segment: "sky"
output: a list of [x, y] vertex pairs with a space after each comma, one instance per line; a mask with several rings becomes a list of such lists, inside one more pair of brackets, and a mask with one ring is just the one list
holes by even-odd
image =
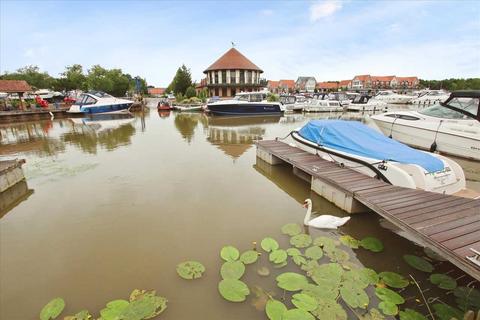
[[480, 77], [480, 1], [455, 0], [421, 1], [370, 1], [350, 0], [280, 1], [112, 1], [44, 1], [0, 0], [0, 73], [10, 72], [27, 65], [36, 65], [53, 76], [57, 76], [69, 65], [79, 63], [86, 69], [97, 64], [107, 68], [120, 68], [125, 72], [145, 78], [150, 86], [164, 87], [169, 84], [177, 68], [183, 64], [191, 69], [193, 79], [198, 81], [204, 76], [202, 72], [234, 44], [236, 48], [264, 71], [263, 77], [273, 80], [295, 79], [299, 76], [313, 76], [319, 81], [351, 79], [358, 74], [414, 76], [424, 79], [435, 79]]

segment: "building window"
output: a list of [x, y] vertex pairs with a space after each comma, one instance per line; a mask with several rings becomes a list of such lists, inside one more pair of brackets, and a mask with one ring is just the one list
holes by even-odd
[[245, 82], [245, 72], [244, 70], [240, 70], [240, 84], [244, 84]]
[[222, 83], [224, 84], [228, 83], [227, 82], [226, 70], [222, 70]]
[[219, 89], [217, 88], [215, 88], [215, 96], [219, 96]]
[[245, 71], [246, 75], [246, 83], [251, 84], [252, 82], [252, 80], [251, 75], [252, 77], [251, 71]]
[[214, 81], [215, 85], [216, 84], [220, 83], [218, 81], [218, 72], [214, 72], [214, 78], [215, 76]]
[[235, 84], [236, 82], [236, 70], [230, 70], [230, 83]]
[[236, 89], [235, 88], [231, 88], [231, 96], [235, 96], [236, 94]]

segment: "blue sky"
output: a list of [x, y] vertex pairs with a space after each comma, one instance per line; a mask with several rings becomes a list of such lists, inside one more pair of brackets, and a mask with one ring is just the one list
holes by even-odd
[[150, 85], [167, 86], [177, 69], [183, 62], [189, 67], [195, 80], [201, 80], [204, 70], [235, 43], [237, 48], [265, 71], [264, 76], [269, 79], [294, 79], [301, 75], [313, 75], [319, 81], [349, 79], [358, 74], [410, 76], [415, 75], [425, 79], [440, 79], [452, 77], [480, 77], [480, 1], [303, 1], [44, 1], [18, 1], [0, 0], [0, 72], [13, 71], [23, 66], [33, 64], [55, 76], [62, 72], [65, 66], [78, 63], [88, 68], [95, 64], [110, 68], [120, 68], [131, 74], [145, 77]]

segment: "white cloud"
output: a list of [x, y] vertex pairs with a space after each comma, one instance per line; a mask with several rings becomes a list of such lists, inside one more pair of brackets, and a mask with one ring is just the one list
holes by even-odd
[[262, 9], [260, 13], [264, 16], [272, 16], [274, 13], [274, 11], [270, 9], [264, 9], [263, 11]]
[[342, 8], [342, 4], [341, 1], [335, 0], [326, 0], [322, 1], [319, 1], [315, 3], [310, 6], [310, 18], [312, 22], [314, 22], [326, 17], [333, 15], [334, 13]]

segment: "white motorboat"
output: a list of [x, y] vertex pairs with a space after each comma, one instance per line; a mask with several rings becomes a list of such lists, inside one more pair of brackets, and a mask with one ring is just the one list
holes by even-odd
[[408, 102], [414, 98], [415, 97], [408, 95], [398, 94], [390, 90], [385, 90], [387, 91], [381, 91], [376, 94], [372, 99], [376, 100], [377, 101], [382, 101], [389, 104], [405, 104], [410, 103]]
[[92, 114], [111, 113], [121, 113], [128, 112], [128, 110], [133, 103], [133, 101], [128, 100], [124, 99], [116, 98], [104, 92], [98, 91], [89, 91], [89, 92], [81, 94], [74, 104], [72, 105], [68, 111], [70, 113]]
[[385, 111], [388, 109], [388, 105], [386, 102], [378, 100], [372, 99], [367, 95], [359, 95], [354, 98], [350, 105], [348, 105], [347, 110], [352, 111]]
[[284, 106], [280, 102], [272, 101], [268, 101], [267, 96], [267, 92], [246, 92], [242, 93], [238, 93], [233, 99], [216, 101], [218, 102], [207, 103], [207, 108], [208, 112], [214, 115], [233, 116], [239, 115], [243, 116], [262, 115], [277, 115], [282, 114], [285, 110]]
[[421, 92], [419, 96], [416, 98], [412, 99], [409, 103], [419, 106], [427, 106], [435, 104], [441, 102], [443, 102], [449, 98], [450, 94], [447, 92], [443, 90], [426, 90], [428, 91]]
[[326, 100], [312, 99], [309, 103], [304, 106], [303, 111], [306, 112], [334, 112], [343, 111], [345, 107], [341, 106], [341, 105], [339, 101], [330, 100]]
[[334, 101], [338, 101], [342, 107], [345, 107], [351, 104], [351, 100], [347, 94], [343, 92], [332, 92], [328, 94], [328, 100]]
[[410, 146], [426, 150], [435, 151], [456, 156], [480, 161], [480, 115], [479, 111], [480, 91], [454, 91], [446, 101], [429, 107], [419, 111], [403, 111], [389, 112], [370, 117], [384, 134]]
[[285, 109], [285, 111], [292, 112], [301, 112], [306, 104], [308, 103], [307, 99], [304, 96], [300, 95], [295, 96], [289, 95], [283, 95], [281, 96], [280, 97], [280, 101], [283, 105]]
[[325, 160], [336, 162], [368, 176], [378, 178], [393, 185], [409, 188], [416, 188], [439, 193], [454, 194], [465, 189], [465, 177], [462, 169], [455, 161], [439, 155], [416, 150], [385, 136], [373, 129], [357, 121], [331, 120], [312, 120], [300, 129], [294, 130], [291, 134], [298, 147], [310, 153], [318, 155]]

